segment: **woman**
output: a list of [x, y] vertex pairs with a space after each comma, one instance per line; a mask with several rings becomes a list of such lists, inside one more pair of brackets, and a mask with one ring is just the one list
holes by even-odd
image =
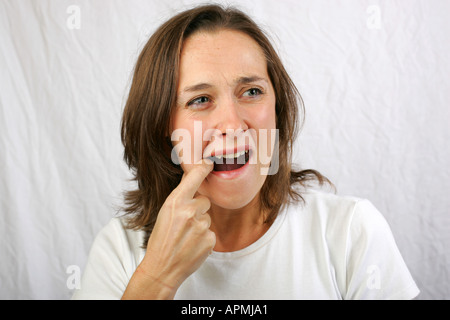
[[125, 160], [134, 173], [139, 189], [126, 193], [126, 215], [112, 220], [98, 235], [92, 248], [80, 288], [73, 298], [179, 299], [412, 299], [419, 292], [397, 248], [389, 228], [382, 216], [368, 201], [347, 197], [340, 197], [308, 189], [308, 183], [316, 180], [320, 184], [329, 181], [315, 170], [296, 171], [292, 169], [290, 152], [300, 119], [297, 113], [304, 110], [299, 95], [266, 36], [249, 17], [238, 10], [209, 5], [182, 12], [162, 25], [148, 41], [137, 62], [128, 100], [123, 114], [122, 139], [125, 149]]

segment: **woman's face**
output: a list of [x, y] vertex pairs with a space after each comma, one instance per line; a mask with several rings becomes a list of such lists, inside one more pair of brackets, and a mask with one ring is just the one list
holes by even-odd
[[179, 83], [177, 94], [177, 105], [171, 120], [172, 143], [175, 147], [172, 153], [177, 155], [184, 171], [188, 172], [203, 158], [209, 158], [215, 162], [214, 169], [203, 182], [198, 191], [209, 198], [213, 205], [228, 209], [239, 209], [250, 203], [259, 192], [266, 178], [275, 140], [273, 135], [276, 131], [275, 94], [267, 72], [267, 63], [261, 48], [252, 38], [241, 32], [228, 30], [221, 30], [216, 32], [198, 32], [186, 39], [181, 53]]

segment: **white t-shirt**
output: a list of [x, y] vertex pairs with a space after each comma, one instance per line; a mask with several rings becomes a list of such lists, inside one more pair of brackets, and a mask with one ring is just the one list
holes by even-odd
[[[174, 299], [411, 299], [418, 295], [419, 291], [404, 262], [386, 220], [369, 201], [350, 197], [344, 197], [313, 191], [303, 194], [306, 203], [290, 204], [281, 211], [267, 232], [258, 240], [244, 249], [232, 252], [213, 252], [198, 270], [185, 280], [176, 293]], [[73, 299], [120, 299], [132, 275], [144, 256], [146, 250], [142, 248], [144, 232], [125, 229], [123, 218], [114, 218], [98, 235], [92, 247], [84, 272], [80, 289], [74, 293]]]

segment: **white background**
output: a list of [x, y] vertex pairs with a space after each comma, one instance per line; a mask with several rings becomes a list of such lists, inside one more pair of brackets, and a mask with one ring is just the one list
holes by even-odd
[[[195, 1], [160, 1], [0, 0], [0, 299], [69, 299], [77, 278], [83, 270], [90, 247], [97, 232], [117, 213], [122, 201], [122, 192], [131, 186], [129, 173], [122, 159], [123, 150], [120, 141], [120, 119], [137, 55], [148, 37], [160, 24], [177, 12], [190, 7]], [[305, 168], [315, 168], [330, 178], [336, 185], [338, 194], [369, 198], [385, 216], [391, 227], [400, 250], [421, 291], [420, 299], [450, 299], [450, 293], [450, 115], [450, 1], [428, 0], [380, 1], [255, 0], [233, 2], [253, 17], [270, 35], [284, 63], [303, 96], [307, 110], [306, 123], [294, 150], [295, 160]]]

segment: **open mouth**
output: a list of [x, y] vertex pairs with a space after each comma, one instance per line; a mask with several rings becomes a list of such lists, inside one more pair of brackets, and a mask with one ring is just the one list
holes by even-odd
[[219, 172], [236, 170], [244, 166], [249, 160], [251, 154], [251, 150], [246, 150], [232, 154], [228, 154], [208, 157], [214, 162], [214, 167], [213, 171]]

